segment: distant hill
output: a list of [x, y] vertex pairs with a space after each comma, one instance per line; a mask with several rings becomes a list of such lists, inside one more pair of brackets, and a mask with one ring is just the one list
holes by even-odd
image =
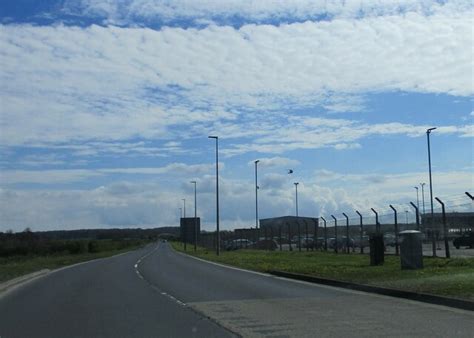
[[[134, 228], [93, 229], [65, 230], [44, 231], [30, 232], [30, 235], [38, 239], [64, 240], [73, 239], [149, 239], [161, 237], [160, 235], [165, 235], [179, 236], [179, 227], [160, 227], [158, 228], [152, 228], [148, 229]], [[10, 234], [0, 233], [0, 239], [3, 237], [21, 237], [25, 235], [24, 232]]]

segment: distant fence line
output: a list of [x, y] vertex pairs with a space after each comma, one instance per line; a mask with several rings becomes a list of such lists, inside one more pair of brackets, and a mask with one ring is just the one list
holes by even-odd
[[[398, 233], [407, 230], [418, 230], [423, 233], [425, 242], [433, 242], [433, 256], [436, 256], [437, 241], [445, 240], [446, 247], [448, 241], [462, 233], [474, 230], [474, 211], [456, 211], [457, 207], [462, 210], [471, 209], [473, 205], [472, 195], [466, 193], [463, 201], [456, 197], [462, 203], [448, 204], [437, 198], [437, 204], [432, 217], [430, 209], [423, 214], [416, 203], [411, 202], [409, 206], [403, 207], [390, 205], [391, 213], [378, 214], [376, 210], [364, 214], [354, 211], [350, 214], [356, 213], [359, 217], [350, 217], [345, 213], [341, 213], [344, 217], [335, 216], [314, 218], [289, 216], [260, 220], [260, 228], [251, 227], [220, 232], [220, 245], [222, 249], [241, 247], [249, 247], [260, 248], [254, 244], [263, 241], [274, 241], [276, 245], [272, 249], [281, 250], [283, 246], [290, 250], [326, 250], [340, 247], [347, 252], [351, 249], [360, 248], [360, 253], [368, 245], [367, 236], [376, 232], [383, 233], [389, 246], [394, 240], [398, 246]], [[216, 232], [201, 232], [198, 244], [209, 249], [216, 249]], [[447, 208], [452, 211], [446, 213]]]

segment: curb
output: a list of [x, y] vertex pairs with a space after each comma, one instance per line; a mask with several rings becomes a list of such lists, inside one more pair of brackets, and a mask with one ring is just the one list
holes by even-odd
[[300, 274], [286, 272], [282, 271], [271, 270], [267, 272], [276, 276], [288, 278], [307, 282], [320, 284], [338, 287], [382, 295], [406, 299], [428, 303], [456, 308], [464, 310], [474, 311], [474, 302], [466, 300], [457, 299], [422, 293], [417, 293], [413, 292], [374, 286], [359, 284], [355, 283], [323, 278]]
[[0, 283], [0, 294], [1, 294], [16, 286], [17, 286], [31, 280], [42, 276], [47, 274], [51, 272], [51, 270], [49, 269], [43, 269], [38, 271], [24, 275], [17, 277], [2, 283]]

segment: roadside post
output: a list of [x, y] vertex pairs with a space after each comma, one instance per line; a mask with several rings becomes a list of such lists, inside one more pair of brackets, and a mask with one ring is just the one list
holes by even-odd
[[398, 229], [398, 225], [397, 210], [391, 205], [389, 205], [390, 207], [394, 212], [394, 224], [395, 238], [395, 242], [396, 254], [398, 257], [399, 253], [399, 240]]
[[363, 221], [362, 214], [358, 211], [356, 209], [356, 213], [359, 215], [360, 221], [360, 253], [362, 254], [364, 253], [363, 236]]
[[324, 250], [327, 251], [327, 223], [325, 218], [321, 216], [320, 218], [323, 220], [324, 224]]
[[337, 255], [338, 252], [338, 244], [337, 227], [337, 220], [334, 215], [332, 215], [330, 216], [334, 219], [335, 225], [335, 241], [334, 250]]
[[441, 204], [442, 208], [442, 214], [443, 228], [443, 232], [445, 248], [445, 256], [446, 258], [450, 258], [450, 252], [448, 238], [448, 234], [446, 221], [445, 206], [443, 202], [437, 197], [435, 197], [436, 201], [437, 201]]
[[341, 213], [345, 216], [346, 220], [346, 252], [348, 255], [350, 251], [349, 250], [349, 220], [348, 216], [344, 213]]

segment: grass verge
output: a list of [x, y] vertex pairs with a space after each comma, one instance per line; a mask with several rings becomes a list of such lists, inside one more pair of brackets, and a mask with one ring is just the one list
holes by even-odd
[[0, 283], [23, 275], [44, 269], [55, 269], [66, 266], [99, 258], [105, 258], [125, 252], [137, 249], [145, 245], [145, 243], [129, 246], [124, 248], [108, 250], [95, 253], [71, 254], [67, 253], [44, 256], [22, 256], [0, 257]]
[[[204, 259], [255, 271], [266, 272], [273, 270], [277, 270], [351, 282], [417, 292], [474, 300], [474, 259], [466, 258], [455, 258], [449, 259], [424, 257], [424, 270], [401, 270], [399, 257], [393, 256], [386, 256], [384, 266], [369, 266], [369, 255], [349, 254], [338, 254], [322, 252], [300, 252], [296, 251], [290, 252], [252, 250], [222, 251], [220, 256], [216, 256], [214, 252], [201, 247], [195, 252], [188, 246], [187, 253]], [[185, 252], [182, 243], [172, 242], [173, 247], [178, 251]]]

